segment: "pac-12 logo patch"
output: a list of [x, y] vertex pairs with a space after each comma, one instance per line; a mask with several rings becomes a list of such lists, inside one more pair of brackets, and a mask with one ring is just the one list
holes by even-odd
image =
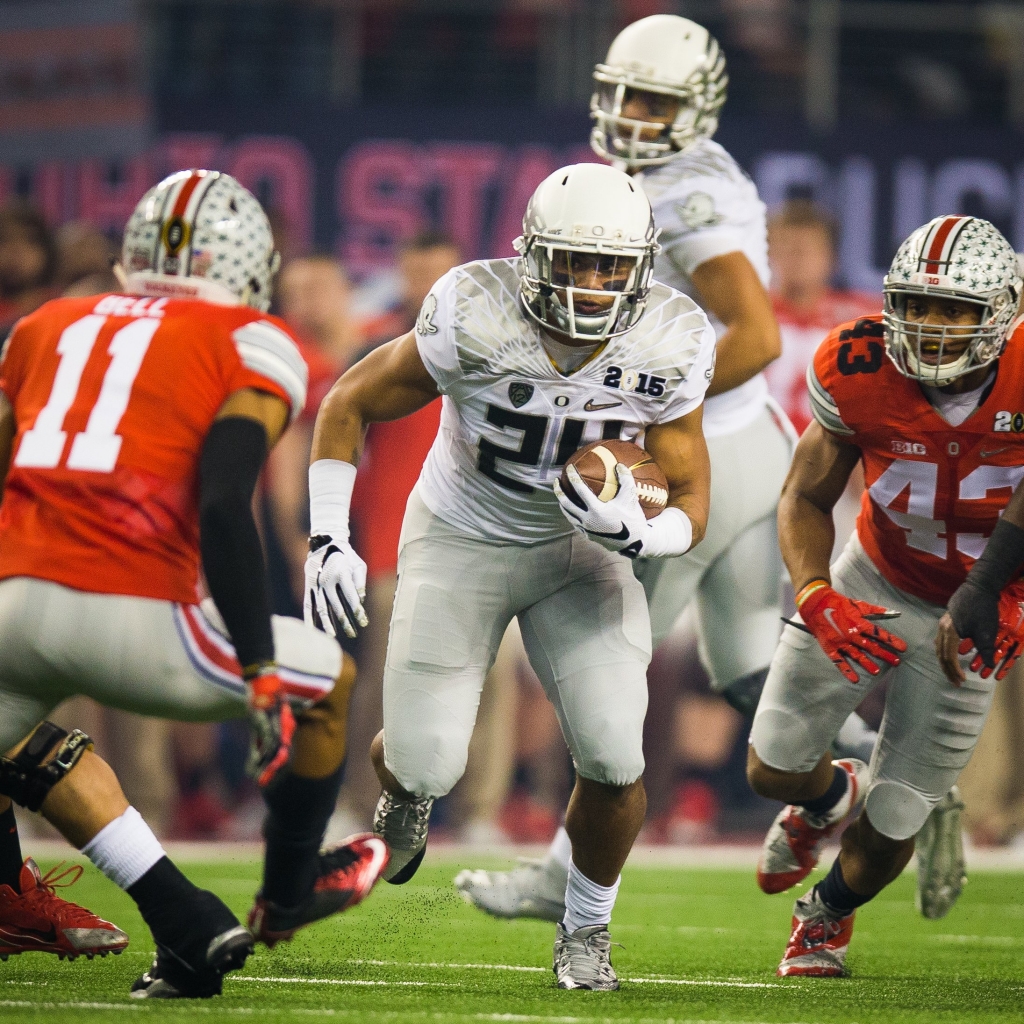
[[534, 385], [526, 382], [517, 381], [509, 384], [508, 391], [510, 401], [515, 408], [519, 408], [529, 402], [533, 395], [534, 391]]
[[438, 302], [436, 295], [429, 293], [423, 303], [416, 324], [416, 332], [421, 335], [435, 334], [439, 331], [433, 321], [437, 308]]

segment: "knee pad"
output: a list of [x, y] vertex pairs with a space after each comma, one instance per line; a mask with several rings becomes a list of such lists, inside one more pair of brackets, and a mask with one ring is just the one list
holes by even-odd
[[865, 803], [865, 811], [871, 824], [876, 831], [889, 838], [900, 841], [912, 838], [920, 831], [931, 810], [931, 804], [925, 796], [902, 783], [882, 780], [878, 782], [869, 790]]
[[[90, 737], [80, 730], [73, 730], [70, 734], [52, 723], [45, 720], [36, 728], [26, 744], [13, 759], [0, 756], [0, 793], [8, 797], [14, 802], [33, 812], [38, 812], [50, 790], [73, 769], [82, 755], [94, 745]], [[55, 754], [46, 764], [42, 763], [51, 753]]]
[[753, 720], [770, 668], [766, 667], [735, 680], [721, 691], [721, 696], [747, 719]]
[[634, 745], [635, 749], [627, 749], [625, 745], [616, 750], [605, 748], [586, 758], [574, 756], [575, 767], [578, 774], [591, 781], [610, 786], [621, 787], [629, 786], [642, 776], [645, 767], [642, 746], [639, 742]]
[[757, 713], [751, 729], [750, 742], [759, 759], [766, 765], [779, 771], [796, 773], [809, 771], [817, 764], [824, 752], [815, 741], [804, 719], [798, 715], [775, 708], [766, 708]]

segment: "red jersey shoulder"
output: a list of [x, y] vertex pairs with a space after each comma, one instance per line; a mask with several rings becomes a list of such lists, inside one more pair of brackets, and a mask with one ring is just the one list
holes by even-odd
[[305, 406], [308, 383], [308, 371], [295, 338], [286, 324], [277, 317], [246, 306], [221, 306], [194, 299], [173, 299], [163, 308], [163, 318], [168, 330], [176, 335], [202, 339], [228, 367], [228, 389], [233, 390], [243, 387], [265, 387], [269, 381], [271, 391], [280, 395], [288, 401], [293, 419]]
[[808, 386], [811, 408], [816, 420], [827, 430], [840, 435], [853, 435], [866, 428], [876, 427], [888, 419], [894, 403], [915, 405], [926, 402], [917, 388], [908, 388], [909, 381], [898, 372], [886, 355], [883, 323], [880, 314], [847, 322], [834, 328], [818, 348], [808, 372]]
[[886, 362], [883, 324], [880, 316], [868, 316], [849, 321], [833, 328], [819, 346], [815, 354], [813, 364], [815, 374], [821, 384], [830, 390], [851, 378], [876, 374], [883, 369]]

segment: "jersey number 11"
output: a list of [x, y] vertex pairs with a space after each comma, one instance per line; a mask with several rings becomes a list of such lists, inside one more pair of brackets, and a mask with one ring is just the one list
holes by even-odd
[[[151, 340], [162, 321], [150, 316], [132, 321], [113, 335], [108, 350], [111, 360], [84, 431], [75, 436], [65, 465], [70, 469], [110, 473], [116, 465], [123, 438], [115, 432], [126, 410], [134, 383]], [[59, 463], [68, 437], [62, 425], [77, 396], [83, 374], [98, 336], [109, 317], [91, 314], [69, 325], [62, 333], [57, 346], [60, 360], [48, 401], [40, 411], [33, 427], [24, 434], [14, 464], [24, 468], [55, 468]]]

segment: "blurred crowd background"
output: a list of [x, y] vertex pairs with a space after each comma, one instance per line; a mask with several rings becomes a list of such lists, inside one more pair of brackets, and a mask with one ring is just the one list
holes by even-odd
[[[773, 297], [784, 353], [768, 372], [771, 391], [800, 431], [810, 419], [803, 373], [818, 343], [835, 323], [880, 309], [880, 278], [899, 240], [933, 214], [963, 212], [987, 216], [1024, 250], [1024, 6], [1019, 3], [952, 3], [911, 0], [235, 0], [78, 0], [77, 4], [0, 0], [0, 338], [18, 318], [54, 296], [117, 290], [111, 270], [125, 220], [144, 191], [170, 169], [205, 165], [229, 171], [255, 191], [270, 213], [283, 259], [273, 307], [298, 336], [311, 374], [308, 406], [271, 455], [257, 499], [276, 611], [300, 616], [308, 523], [306, 471], [317, 406], [341, 373], [377, 345], [409, 330], [432, 282], [460, 261], [510, 254], [526, 200], [540, 179], [562, 163], [588, 158], [590, 73], [615, 33], [629, 21], [656, 12], [681, 13], [705, 23], [726, 48], [731, 84], [719, 139], [743, 162], [768, 205]], [[687, 614], [652, 662], [646, 743], [649, 816], [642, 842], [677, 843], [758, 840], [776, 808], [751, 794], [743, 776], [747, 737], [739, 715], [710, 691]], [[552, 712], [511, 630], [486, 684], [466, 777], [435, 812], [440, 834], [481, 844], [544, 842], [553, 834], [571, 787], [572, 768]], [[245, 724], [179, 725], [100, 710], [82, 699], [60, 709], [59, 719], [87, 729], [123, 779], [129, 798], [164, 836], [180, 839], [255, 839], [263, 807], [243, 772]], [[368, 628], [351, 648], [359, 663], [345, 785], [331, 832], [338, 837], [368, 827], [379, 790], [366, 751], [381, 722], [381, 682], [403, 507], [438, 426], [438, 403], [405, 420], [370, 428], [352, 511], [356, 546], [368, 564]], [[1024, 688], [1016, 672], [1004, 683], [985, 737], [963, 780], [975, 842], [1006, 845], [1024, 835], [1024, 776], [1016, 765], [1024, 734]], [[838, 548], [852, 528], [860, 495], [856, 480], [838, 510]], [[862, 711], [877, 723], [882, 694], [874, 694]]]

